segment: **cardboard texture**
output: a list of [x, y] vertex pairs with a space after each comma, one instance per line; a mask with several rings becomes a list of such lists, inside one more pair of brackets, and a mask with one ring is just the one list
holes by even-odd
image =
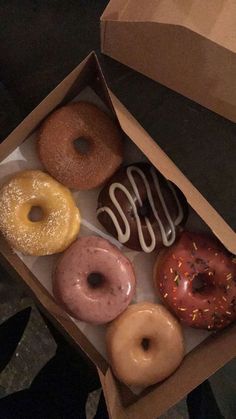
[[102, 52], [193, 100], [236, 123], [236, 87], [235, 83], [236, 65], [236, 4], [234, 0], [210, 0], [206, 1], [192, 0], [148, 0], [144, 2], [140, 0], [111, 0], [101, 18], [101, 44]]
[[[13, 253], [4, 239], [0, 236], [0, 262], [13, 274], [24, 281], [36, 298], [40, 305], [47, 315], [73, 343], [79, 346], [96, 365], [99, 371], [111, 419], [120, 419], [133, 417], [138, 418], [154, 419], [174, 404], [193, 388], [199, 384], [236, 355], [236, 324], [219, 333], [212, 335], [186, 356], [180, 367], [173, 375], [163, 382], [146, 390], [139, 396], [134, 395], [114, 378], [108, 365], [73, 322], [55, 302], [47, 291], [17, 255]], [[64, 79], [12, 133], [0, 146], [0, 162], [26, 139], [37, 127], [46, 115], [58, 106], [72, 99], [87, 85], [92, 87], [116, 116], [121, 128], [163, 175], [174, 182], [184, 193], [190, 204], [226, 246], [236, 254], [234, 234], [217, 213], [151, 138], [112, 93], [108, 90], [96, 56], [92, 53], [73, 71]]]

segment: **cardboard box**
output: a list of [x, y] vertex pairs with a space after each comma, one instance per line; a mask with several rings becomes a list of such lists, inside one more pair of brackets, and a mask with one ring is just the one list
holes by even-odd
[[167, 0], [163, 1], [149, 0], [111, 0], [101, 18], [101, 44], [102, 52], [172, 89], [229, 119], [236, 122], [236, 87], [235, 83], [236, 65], [236, 4], [234, 0], [210, 0], [206, 1], [192, 0]]
[[[0, 237], [0, 261], [10, 272], [23, 280], [32, 292], [41, 307], [50, 319], [76, 345], [82, 349], [98, 368], [111, 419], [136, 418], [154, 419], [165, 411], [183, 397], [190, 391], [236, 355], [236, 325], [232, 325], [223, 331], [212, 335], [186, 356], [178, 370], [164, 382], [146, 389], [141, 395], [135, 395], [114, 378], [108, 364], [65, 312], [57, 304], [48, 292], [17, 255], [13, 253], [3, 237]], [[229, 250], [236, 254], [236, 245], [235, 234], [220, 216], [193, 186], [118, 100], [107, 87], [95, 54], [93, 52], [55, 88], [12, 133], [0, 146], [0, 162], [21, 144], [38, 126], [43, 119], [55, 108], [70, 101], [86, 86], [91, 86], [109, 108], [124, 132], [162, 174], [177, 185], [184, 193], [189, 203]]]

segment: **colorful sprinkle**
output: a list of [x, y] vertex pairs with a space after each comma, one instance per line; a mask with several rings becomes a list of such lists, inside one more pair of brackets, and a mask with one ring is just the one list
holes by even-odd
[[226, 311], [226, 314], [231, 315], [232, 313], [230, 311]]
[[181, 267], [182, 263], [180, 260], [178, 263], [178, 267]]
[[164, 298], [167, 298], [168, 294], [169, 293], [165, 293], [164, 296]]
[[227, 300], [223, 295], [222, 298], [224, 301], [228, 301]]
[[211, 310], [207, 309], [202, 310], [205, 312], [209, 312]]
[[196, 314], [193, 314], [192, 320], [194, 321], [196, 318]]
[[195, 309], [194, 308], [193, 313], [197, 313], [199, 310], [200, 309]]
[[171, 268], [170, 267], [170, 272], [173, 273], [173, 269]]
[[193, 246], [195, 250], [199, 250], [198, 249], [195, 242], [193, 242]]
[[230, 285], [228, 285], [227, 284], [226, 289], [229, 289], [230, 287]]
[[231, 279], [232, 279], [232, 274], [230, 273], [226, 275], [226, 277], [227, 281]]
[[186, 311], [188, 309], [186, 308], [178, 307], [178, 310], [182, 311]]

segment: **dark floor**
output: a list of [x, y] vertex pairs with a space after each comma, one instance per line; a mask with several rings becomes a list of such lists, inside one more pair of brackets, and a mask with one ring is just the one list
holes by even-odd
[[[234, 162], [236, 155], [236, 125], [229, 122], [183, 97], [156, 83], [138, 74], [107, 57], [101, 56], [99, 49], [99, 17], [107, 4], [105, 0], [10, 0], [0, 2], [0, 139], [3, 140], [20, 121], [93, 49], [97, 52], [109, 85], [114, 92], [166, 151], [225, 217], [232, 226], [236, 229], [236, 219], [231, 207], [236, 205], [236, 193], [234, 167], [230, 167], [228, 161]], [[55, 352], [55, 344], [36, 309], [34, 307], [27, 330], [10, 364], [0, 376], [0, 395], [6, 394], [27, 386], [40, 368]], [[236, 363], [232, 362], [213, 377], [211, 382], [227, 419], [236, 419]], [[34, 306], [26, 291], [18, 284], [8, 278], [4, 274], [0, 278], [0, 317], [1, 321], [28, 304]], [[182, 404], [167, 414], [166, 418], [187, 418], [185, 409]], [[224, 161], [218, 159], [224, 153]], [[209, 176], [206, 183], [206, 172]]]

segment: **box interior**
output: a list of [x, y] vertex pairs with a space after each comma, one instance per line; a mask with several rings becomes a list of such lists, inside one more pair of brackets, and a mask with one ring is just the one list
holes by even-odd
[[[71, 320], [50, 296], [49, 292], [44, 288], [16, 254], [12, 253], [5, 241], [1, 236], [0, 241], [0, 251], [4, 259], [4, 263], [12, 267], [30, 288], [44, 309], [54, 318], [61, 329], [67, 332], [74, 342], [78, 344], [99, 368], [104, 380], [104, 387], [107, 387], [107, 379], [117, 390], [118, 397], [122, 404], [130, 406], [135, 401], [150, 398], [155, 394], [163, 401], [162, 390], [165, 396], [165, 389], [176, 384], [186, 369], [193, 368], [196, 355], [200, 359], [202, 354], [214, 345], [216, 351], [222, 345], [223, 339], [228, 339], [229, 345], [225, 353], [217, 353], [210, 364], [199, 366], [200, 372], [194, 376], [188, 377], [184, 384], [184, 392], [187, 385], [192, 388], [199, 383], [199, 379], [205, 378], [212, 373], [235, 355], [236, 333], [236, 327], [232, 327], [207, 339], [187, 356], [178, 371], [163, 383], [148, 389], [146, 393], [141, 397], [134, 396], [123, 386], [115, 382], [104, 360]], [[133, 123], [132, 117], [112, 94], [106, 90], [102, 74], [93, 53], [73, 71], [16, 129], [0, 147], [0, 157], [1, 161], [7, 156], [29, 136], [47, 114], [60, 104], [72, 99], [75, 95], [87, 85], [90, 85], [108, 106], [112, 104], [117, 116], [122, 128], [125, 126], [125, 131], [131, 139], [135, 139], [136, 144], [168, 179], [176, 178], [173, 169], [173, 163], [162, 153], [163, 159], [153, 158], [155, 153], [159, 158], [161, 152], [158, 147], [146, 134], [137, 123]], [[169, 406], [175, 402], [184, 395], [181, 385], [168, 401]], [[183, 192], [189, 187], [189, 183], [183, 183]], [[109, 396], [108, 404], [112, 404], [112, 395]], [[176, 184], [181, 183], [181, 176]]]
[[[137, 280], [137, 292], [132, 302], [134, 303], [145, 300], [158, 303], [161, 300], [155, 294], [152, 281], [152, 271], [156, 256], [156, 252], [149, 254], [133, 251], [123, 246], [116, 240], [107, 234], [105, 230], [99, 223], [96, 218], [97, 197], [102, 188], [96, 188], [90, 191], [73, 192], [74, 198], [80, 210], [81, 216], [81, 226], [79, 234], [80, 237], [91, 235], [99, 235], [109, 240], [117, 246], [132, 262], [135, 269]], [[38, 134], [36, 130], [18, 147], [5, 159], [0, 164], [0, 183], [1, 185], [15, 173], [21, 170], [30, 169], [37, 169], [44, 170], [38, 158], [36, 148], [37, 138]], [[51, 276], [59, 255], [54, 255], [43, 257], [24, 256], [20, 253], [16, 252], [17, 255], [38, 280], [46, 289], [53, 298]], [[106, 326], [95, 326], [84, 323], [71, 318], [80, 330], [105, 360], [107, 360], [105, 344], [105, 336]], [[192, 349], [209, 336], [209, 332], [183, 327], [186, 347], [186, 353], [190, 352]], [[124, 160], [124, 164], [134, 163], [147, 160], [137, 147], [128, 138], [124, 138], [125, 147]], [[107, 113], [111, 113], [109, 110], [91, 88], [87, 87], [80, 92], [73, 100], [73, 102], [81, 101], [85, 100], [95, 104]], [[203, 231], [208, 229], [195, 212], [190, 210], [188, 221], [186, 227], [187, 228]]]

